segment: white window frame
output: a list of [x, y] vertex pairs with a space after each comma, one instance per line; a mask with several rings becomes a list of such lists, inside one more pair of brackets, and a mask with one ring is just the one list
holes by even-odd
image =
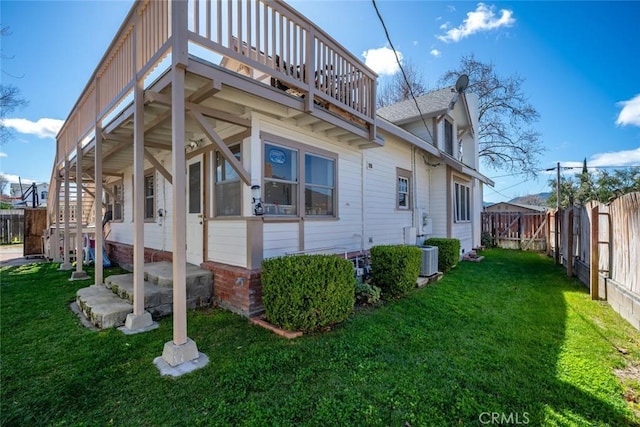
[[[233, 168], [233, 167], [224, 157], [220, 151], [214, 149], [213, 154], [213, 173], [215, 182], [213, 199], [214, 207], [213, 211], [215, 217], [232, 217], [241, 216], [242, 212], [242, 185], [241, 178]], [[237, 185], [240, 194], [239, 201], [239, 206], [237, 206], [237, 213], [227, 214], [223, 212], [223, 207], [218, 205], [218, 191], [222, 191], [222, 186], [230, 186], [233, 185]], [[238, 142], [238, 143], [227, 146], [235, 156], [234, 150], [238, 149], [239, 157], [235, 157], [242, 163], [242, 143]], [[237, 177], [230, 179], [218, 179], [218, 167], [224, 168], [223, 169], [222, 173], [225, 178], [228, 174], [227, 168], [235, 173]]]
[[455, 223], [463, 223], [471, 221], [471, 189], [470, 185], [458, 182], [454, 182], [454, 210], [453, 214]]
[[[265, 217], [275, 219], [280, 218], [284, 219], [301, 218], [312, 220], [334, 220], [339, 218], [338, 209], [338, 191], [339, 187], [338, 176], [338, 154], [327, 151], [268, 133], [262, 133], [261, 136], [263, 153], [261, 158], [264, 162], [264, 157], [267, 144], [273, 146], [291, 150], [296, 153], [297, 171], [297, 181], [287, 181], [266, 177], [266, 164], [262, 174], [262, 197]], [[305, 168], [306, 154], [333, 161], [333, 187], [323, 187], [332, 189], [332, 199], [333, 213], [328, 215], [306, 213], [306, 201], [305, 190], [307, 186]], [[266, 203], [265, 191], [270, 182], [280, 182], [296, 185], [296, 214], [286, 214], [281, 212], [275, 213], [271, 213]], [[310, 186], [319, 188], [323, 186], [309, 183]]]
[[[411, 210], [412, 206], [412, 175], [411, 171], [400, 168], [396, 168], [396, 210], [406, 211]], [[401, 181], [406, 182], [406, 191], [401, 190], [401, 186], [400, 185]], [[401, 194], [405, 194], [405, 205], [401, 205]]]

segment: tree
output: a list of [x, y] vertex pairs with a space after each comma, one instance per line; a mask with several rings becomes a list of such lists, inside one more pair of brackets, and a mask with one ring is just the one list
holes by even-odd
[[[583, 204], [593, 200], [603, 203], [607, 203], [620, 196], [632, 192], [640, 192], [640, 168], [617, 169], [611, 172], [603, 170], [599, 170], [591, 172], [586, 168], [586, 159], [581, 172], [572, 177], [566, 178], [561, 176], [560, 187], [560, 204], [562, 208], [574, 205]], [[549, 183], [552, 193], [547, 201], [548, 206], [552, 207], [556, 207], [557, 194], [556, 185], [556, 179], [550, 179]]]
[[4, 194], [4, 192], [9, 182], [8, 178], [4, 175], [5, 174], [0, 173], [0, 194]]
[[[20, 90], [15, 86], [2, 83], [0, 86], [0, 144], [7, 142], [11, 136], [11, 134], [4, 124], [4, 120], [6, 116], [17, 108], [25, 106], [28, 102], [20, 97]], [[8, 26], [0, 26], [0, 36], [4, 37], [11, 34]], [[0, 59], [5, 60], [11, 58], [0, 53]], [[3, 68], [2, 73], [11, 76]]]
[[[377, 95], [377, 107], [379, 108], [394, 104], [411, 98], [411, 91], [415, 97], [425, 94], [428, 90], [428, 85], [424, 82], [424, 78], [418, 69], [409, 61], [405, 61], [402, 67], [404, 74], [400, 71], [396, 72], [384, 86], [382, 86]], [[408, 80], [409, 85], [406, 84]]]
[[529, 101], [522, 88], [525, 79], [518, 75], [504, 76], [498, 75], [493, 63], [485, 63], [478, 60], [472, 55], [462, 57], [458, 69], [447, 71], [440, 80], [443, 86], [453, 85], [460, 75], [465, 74], [469, 76], [469, 85], [466, 91], [475, 93], [479, 98], [479, 128], [477, 134], [480, 148], [479, 155], [486, 165], [494, 169], [523, 172], [531, 176], [537, 175], [539, 157], [544, 150], [540, 133], [533, 129], [532, 125], [539, 120], [539, 113]]

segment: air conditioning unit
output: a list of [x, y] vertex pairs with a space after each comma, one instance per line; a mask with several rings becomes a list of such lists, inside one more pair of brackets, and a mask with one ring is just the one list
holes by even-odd
[[420, 276], [425, 277], [432, 276], [438, 272], [438, 246], [421, 246], [422, 256]]

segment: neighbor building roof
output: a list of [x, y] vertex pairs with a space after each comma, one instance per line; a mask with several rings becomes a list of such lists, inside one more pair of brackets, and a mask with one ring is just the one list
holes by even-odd
[[[444, 113], [449, 109], [452, 100], [455, 95], [455, 93], [450, 86], [442, 89], [436, 90], [417, 97], [416, 100], [423, 116], [432, 116]], [[397, 124], [411, 120], [420, 116], [420, 114], [413, 99], [409, 99], [398, 103], [377, 109], [377, 115], [393, 123]]]

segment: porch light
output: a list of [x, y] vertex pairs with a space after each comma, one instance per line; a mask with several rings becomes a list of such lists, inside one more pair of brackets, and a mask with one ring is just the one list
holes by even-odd
[[258, 185], [253, 185], [252, 188], [251, 186], [254, 209], [254, 215], [256, 216], [260, 216], [264, 214], [261, 199], [261, 187]]

